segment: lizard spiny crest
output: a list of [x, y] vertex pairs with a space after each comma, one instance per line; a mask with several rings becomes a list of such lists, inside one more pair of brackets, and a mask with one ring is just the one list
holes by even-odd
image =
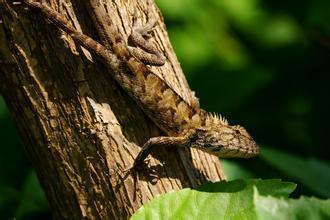
[[228, 125], [228, 122], [226, 118], [221, 115], [217, 113], [209, 113], [208, 115], [209, 121], [210, 119], [213, 124], [217, 124]]

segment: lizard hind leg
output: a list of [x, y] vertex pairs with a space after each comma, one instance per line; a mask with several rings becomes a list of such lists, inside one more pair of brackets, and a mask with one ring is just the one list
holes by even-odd
[[139, 12], [138, 7], [135, 7], [132, 22], [132, 30], [136, 31], [134, 32], [138, 32], [144, 37], [149, 38], [151, 37], [150, 33], [154, 28], [156, 24], [156, 19], [152, 17], [151, 13], [152, 9], [152, 5], [148, 5], [147, 16], [146, 21], [147, 19], [147, 23], [143, 25], [142, 23], [143, 20], [141, 15], [139, 15]]
[[142, 25], [142, 19], [139, 15], [137, 8], [135, 8], [135, 13], [134, 11], [132, 30], [130, 35], [128, 39], [129, 50], [133, 56], [145, 64], [153, 66], [161, 66], [165, 64], [166, 58], [150, 40], [151, 37], [150, 33], [154, 28], [156, 24], [156, 20], [150, 16], [150, 10], [148, 10], [148, 22], [144, 25]]

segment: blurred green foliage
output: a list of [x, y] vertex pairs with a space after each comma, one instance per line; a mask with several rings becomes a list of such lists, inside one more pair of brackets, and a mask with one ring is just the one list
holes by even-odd
[[[328, 97], [330, 93], [329, 79], [330, 67], [330, 1], [317, 0], [313, 1], [301, 0], [284, 1], [236, 0], [229, 1], [221, 0], [156, 0], [163, 14], [171, 40], [191, 87], [195, 90], [203, 108], [207, 110], [221, 113], [233, 124], [242, 124], [261, 145], [274, 147], [262, 149], [260, 158], [250, 160], [237, 160], [223, 161], [226, 173], [230, 179], [242, 177], [278, 178], [295, 181], [298, 185], [293, 196], [306, 195], [314, 195], [324, 198], [329, 197], [329, 156], [330, 147], [327, 139], [330, 123], [330, 102]], [[39, 216], [48, 216], [47, 204], [30, 166], [3, 101], [0, 98], [0, 219], [19, 217], [23, 219], [35, 219]]]
[[238, 160], [224, 161], [224, 168], [230, 179], [247, 177], [280, 178], [297, 182], [298, 187], [293, 196], [298, 196], [302, 194], [329, 197], [328, 188], [330, 169], [329, 159], [330, 151], [327, 133], [330, 128], [330, 101], [328, 97], [330, 93], [329, 79], [330, 67], [329, 63], [330, 57], [330, 1], [294, 1], [284, 2], [280, 1], [240, 0], [229, 1], [221, 0], [182, 0], [174, 1], [158, 0], [157, 2], [163, 12], [171, 40], [190, 84], [200, 99], [202, 107], [209, 111], [218, 112], [227, 117], [230, 123], [244, 125], [261, 146], [273, 146], [273, 149], [262, 148], [260, 157], [253, 160]]

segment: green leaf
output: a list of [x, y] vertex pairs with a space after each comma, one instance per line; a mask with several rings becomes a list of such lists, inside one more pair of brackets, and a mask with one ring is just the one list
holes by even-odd
[[282, 219], [292, 219], [307, 220], [311, 219], [315, 220], [320, 219], [330, 219], [330, 200], [323, 200], [315, 198], [301, 197], [298, 199], [292, 199], [276, 198], [269, 196], [261, 196], [255, 189], [254, 202], [256, 207], [256, 211], [259, 219], [275, 219], [273, 220]]
[[248, 189], [252, 190], [253, 187], [257, 187], [257, 188], [262, 195], [282, 196], [286, 197], [295, 190], [297, 184], [282, 181], [278, 179], [270, 179], [266, 180], [256, 179], [244, 179], [240, 180], [236, 180], [227, 182], [224, 181], [215, 183], [209, 183], [205, 184], [196, 190], [210, 192], [225, 192], [229, 193], [232, 192], [236, 192]]
[[273, 166], [285, 173], [289, 176], [301, 182], [301, 184], [308, 188], [312, 191], [326, 197], [330, 197], [330, 178], [329, 174], [330, 172], [330, 165], [326, 163], [316, 159], [310, 158], [302, 158], [277, 150], [272, 149], [270, 148], [262, 147], [261, 150], [260, 158], [264, 160]]
[[[278, 201], [292, 201], [286, 198], [294, 189], [296, 185], [292, 183], [284, 182], [277, 180], [263, 180], [253, 179], [251, 180], [238, 180], [227, 182], [209, 183], [195, 190], [189, 189], [184, 189], [178, 192], [173, 192], [157, 197], [149, 203], [139, 209], [131, 218], [133, 220], [146, 219], [144, 220], [153, 219], [200, 219], [258, 219], [258, 216], [262, 216], [267, 214], [266, 209], [261, 207], [265, 203], [257, 203], [263, 198], [271, 198], [275, 200], [274, 204], [270, 203], [268, 209]], [[320, 204], [327, 208], [329, 206], [322, 201]], [[316, 211], [325, 210], [319, 207]], [[293, 214], [299, 214], [295, 212]]]

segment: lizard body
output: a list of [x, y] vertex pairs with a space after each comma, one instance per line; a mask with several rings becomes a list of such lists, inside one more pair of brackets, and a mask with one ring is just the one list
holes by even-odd
[[198, 103], [189, 103], [181, 97], [162, 79], [150, 70], [147, 65], [162, 66], [166, 60], [164, 56], [149, 44], [145, 41], [144, 37], [150, 30], [154, 26], [153, 22], [148, 23], [146, 29], [133, 25], [132, 32], [128, 40], [133, 41], [134, 47], [130, 47], [116, 29], [100, 5], [97, 0], [88, 0], [94, 14], [94, 19], [99, 20], [106, 20], [108, 27], [99, 27], [98, 31], [102, 40], [103, 45], [89, 37], [79, 32], [74, 28], [57, 12], [46, 5], [41, 3], [29, 0], [22, 0], [26, 5], [39, 11], [52, 22], [67, 33], [78, 43], [102, 59], [103, 62], [112, 70], [113, 76], [116, 80], [128, 93], [154, 122], [160, 128], [169, 135], [168, 136], [158, 137], [154, 137], [147, 141], [137, 157], [133, 166], [135, 168], [141, 164], [154, 147], [163, 146], [173, 146], [194, 147], [215, 155], [221, 157], [235, 157], [248, 158], [258, 155], [259, 149], [256, 143], [244, 128], [240, 126], [230, 126], [226, 120], [220, 116], [208, 113], [204, 110], [200, 109]]

